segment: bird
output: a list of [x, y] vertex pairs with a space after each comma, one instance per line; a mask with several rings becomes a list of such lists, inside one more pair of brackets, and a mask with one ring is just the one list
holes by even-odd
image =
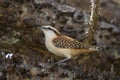
[[79, 55], [83, 53], [88, 53], [98, 51], [100, 48], [96, 46], [89, 46], [85, 45], [81, 42], [77, 41], [79, 40], [73, 39], [73, 38], [68, 36], [61, 33], [55, 28], [49, 25], [45, 25], [47, 26], [40, 26], [40, 28], [43, 32], [45, 37], [45, 45], [49, 52], [53, 53], [54, 55], [59, 56], [65, 58], [64, 60], [60, 61], [61, 62], [65, 61]]

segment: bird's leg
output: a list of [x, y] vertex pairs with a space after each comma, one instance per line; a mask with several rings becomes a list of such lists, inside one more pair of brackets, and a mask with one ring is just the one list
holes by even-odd
[[64, 62], [69, 60], [73, 58], [66, 58], [64, 59], [59, 61], [47, 67], [46, 70], [51, 68], [55, 65], [58, 64], [59, 65]]
[[66, 58], [64, 59], [59, 61], [54, 64], [60, 64], [71, 59], [72, 58]]

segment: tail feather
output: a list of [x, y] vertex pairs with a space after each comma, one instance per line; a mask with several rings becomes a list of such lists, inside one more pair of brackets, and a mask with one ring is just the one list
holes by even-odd
[[90, 45], [89, 50], [96, 50], [94, 51], [102, 50], [102, 48], [97, 46], [91, 46]]

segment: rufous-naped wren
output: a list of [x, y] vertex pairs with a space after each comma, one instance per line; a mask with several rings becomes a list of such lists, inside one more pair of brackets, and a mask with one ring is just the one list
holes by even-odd
[[77, 40], [62, 34], [56, 29], [54, 27], [50, 26], [40, 26], [40, 27], [43, 32], [45, 36], [45, 44], [47, 49], [52, 53], [58, 56], [62, 57], [71, 58], [75, 56], [82, 54], [80, 53], [84, 53], [93, 52], [99, 50], [99, 47], [93, 46], [86, 46], [82, 43], [78, 41]]

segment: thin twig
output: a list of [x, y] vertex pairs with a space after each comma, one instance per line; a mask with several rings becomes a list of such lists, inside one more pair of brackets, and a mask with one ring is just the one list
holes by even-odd
[[22, 75], [19, 71], [19, 69], [18, 71], [15, 67], [15, 72], [18, 73], [20, 79], [18, 80], [23, 80]]

